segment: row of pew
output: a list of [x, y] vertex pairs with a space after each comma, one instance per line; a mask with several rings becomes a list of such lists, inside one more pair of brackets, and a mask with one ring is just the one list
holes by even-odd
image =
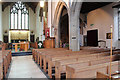
[[[97, 78], [97, 73], [102, 73], [109, 74], [110, 70], [109, 72], [110, 55], [110, 50], [108, 49], [88, 49], [90, 50], [85, 49], [78, 51], [73, 51], [62, 48], [55, 48], [53, 49], [33, 49], [32, 52], [34, 61], [47, 73], [50, 78], [54, 79], [59, 78], [59, 79], [66, 78]], [[113, 50], [112, 65], [113, 68], [111, 69], [114, 69], [112, 73], [114, 73], [114, 72], [119, 70], [117, 70], [118, 68], [119, 57], [120, 50]], [[115, 64], [115, 68], [114, 66]]]
[[37, 49], [38, 49], [38, 45], [37, 42], [33, 42], [35, 43], [31, 42], [30, 45], [30, 47]]
[[10, 66], [10, 64], [12, 60], [11, 50], [5, 50], [4, 43], [0, 43], [0, 80], [2, 80], [7, 77], [8, 70]]

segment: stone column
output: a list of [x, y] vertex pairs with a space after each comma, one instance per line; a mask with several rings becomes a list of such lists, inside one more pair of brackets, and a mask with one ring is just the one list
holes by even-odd
[[69, 48], [73, 51], [79, 51], [80, 49], [80, 44], [79, 40], [80, 36], [79, 21], [80, 10], [81, 8], [82, 2], [73, 2], [72, 7], [71, 5], [70, 12], [69, 23], [70, 24], [69, 27], [70, 34], [69, 32], [70, 36], [69, 39], [69, 43], [70, 47]]
[[118, 45], [118, 37], [119, 33], [118, 35], [119, 31], [118, 33], [119, 28], [118, 23], [119, 25], [118, 20], [118, 8], [114, 8], [114, 26], [113, 30], [114, 28], [113, 33], [113, 46], [117, 48], [118, 49], [119, 48]]
[[0, 41], [3, 41], [3, 35], [2, 22], [2, 3], [0, 1]]

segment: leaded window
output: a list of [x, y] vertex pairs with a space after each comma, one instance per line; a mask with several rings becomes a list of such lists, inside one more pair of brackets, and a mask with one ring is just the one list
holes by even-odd
[[24, 29], [29, 29], [28, 20], [29, 16], [28, 18], [28, 11], [25, 5], [24, 3], [23, 5], [23, 3], [19, 1], [20, 2], [15, 3], [12, 7], [10, 12], [11, 12], [10, 16], [11, 14], [11, 21], [10, 19], [11, 23], [10, 21], [11, 25], [10, 29], [17, 29], [17, 30], [21, 29], [19, 30]]

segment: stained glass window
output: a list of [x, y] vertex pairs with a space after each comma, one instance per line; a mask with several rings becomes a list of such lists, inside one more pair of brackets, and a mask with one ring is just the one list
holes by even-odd
[[24, 4], [20, 1], [16, 3], [12, 6], [10, 13], [11, 11], [11, 18], [10, 22], [11, 20], [11, 25], [10, 29], [29, 29], [28, 20], [28, 11], [25, 5], [26, 4]]

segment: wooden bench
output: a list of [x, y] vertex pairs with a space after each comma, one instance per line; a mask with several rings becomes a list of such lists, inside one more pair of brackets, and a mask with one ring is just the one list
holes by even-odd
[[10, 64], [12, 59], [11, 50], [6, 50], [6, 44], [0, 41], [0, 72], [1, 70], [0, 75], [0, 80], [3, 80], [1, 79], [6, 78], [6, 75]]
[[[103, 53], [102, 55], [98, 54], [90, 54], [86, 55], [81, 55], [71, 56], [57, 57], [52, 58], [48, 57], [46, 57], [46, 63], [48, 63], [48, 74], [51, 79], [52, 77], [52, 67], [55, 67], [55, 62], [61, 60], [75, 59], [80, 60], [78, 59], [84, 58], [88, 58], [86, 59], [91, 58], [97, 58], [103, 56]], [[106, 54], [107, 55], [108, 55], [108, 53]], [[105, 55], [105, 54], [104, 54], [104, 55]]]
[[[109, 68], [108, 68], [110, 65], [110, 63], [106, 63], [102, 64], [94, 65], [83, 68], [78, 68], [80, 67], [77, 68], [73, 66], [68, 65], [67, 67], [66, 65], [66, 78], [97, 78], [97, 72], [102, 72], [100, 73], [107, 74], [109, 72]], [[118, 62], [120, 61], [114, 61], [113, 63], [112, 61], [112, 66], [116, 65], [116, 69], [118, 69], [118, 64], [119, 66]], [[111, 69], [114, 71], [114, 68]]]
[[[51, 79], [52, 77], [52, 67], [55, 67], [55, 62], [58, 61], [65, 60], [66, 61], [72, 59], [70, 60], [74, 59], [72, 60], [77, 60], [81, 59], [82, 56], [84, 58], [85, 57], [93, 59], [91, 58], [95, 57], [98, 58], [104, 56], [108, 56], [109, 54], [108, 50], [99, 50], [105, 53], [99, 53], [101, 54], [95, 53], [99, 51], [95, 50], [97, 51], [92, 51], [92, 50], [88, 52], [89, 51], [82, 50], [78, 52], [73, 52], [69, 50], [58, 48], [56, 49], [33, 49], [32, 54], [33, 52], [33, 58], [35, 61], [36, 62], [41, 65], [40, 66], [41, 68], [43, 63], [44, 72], [45, 71], [46, 73], [47, 69], [46, 68], [48, 63], [48, 74]], [[113, 53], [117, 54], [120, 53], [118, 52], [120, 51], [117, 51]], [[92, 62], [91, 64], [93, 64]]]
[[[46, 63], [47, 63], [46, 61], [49, 61], [49, 60], [47, 60], [49, 58], [43, 59], [44, 60], [44, 70], [46, 72]], [[52, 70], [50, 70], [52, 68], [48, 69], [48, 73]], [[47, 51], [43, 52], [44, 54], [42, 54], [46, 56], [45, 52]], [[63, 55], [63, 60], [66, 57]], [[47, 53], [47, 57], [50, 53]], [[72, 55], [71, 58], [75, 58]], [[57, 53], [57, 56], [58, 56], [58, 53]], [[43, 58], [45, 58], [44, 56]], [[49, 75], [51, 75], [51, 73]], [[52, 55], [52, 56], [54, 56]], [[42, 63], [40, 62], [40, 63]], [[53, 52], [52, 52], [53, 53]], [[65, 52], [66, 53], [66, 52]], [[73, 53], [73, 52], [72, 52]], [[54, 54], [55, 55], [55, 54]], [[85, 55], [86, 56], [86, 55]], [[68, 56], [67, 57], [68, 57]], [[78, 56], [77, 56], [78, 57]], [[61, 58], [61, 57], [60, 57]], [[61, 59], [62, 60], [62, 59]], [[50, 64], [51, 65], [51, 64]], [[50, 71], [49, 70], [50, 70]]]
[[[39, 49], [36, 50], [36, 53], [35, 53], [35, 50], [32, 52], [35, 53], [35, 55], [33, 54], [33, 57], [36, 63], [37, 62], [37, 64], [40, 64], [40, 66], [42, 66], [40, 61], [42, 61], [42, 60], [40, 60], [40, 57], [41, 57], [41, 59], [42, 59], [41, 55], [39, 54], [44, 53], [43, 55], [55, 55], [55, 54], [58, 55], [58, 53], [56, 53], [54, 50], [58, 51], [59, 49], [53, 49], [53, 50], [50, 49], [49, 50], [47, 49], [48, 51], [46, 52], [46, 49], [43, 50], [43, 52], [39, 52], [42, 51]], [[90, 53], [93, 53], [93, 52], [90, 52]], [[62, 55], [62, 53], [59, 54], [60, 55], [61, 54]], [[67, 50], [68, 51], [68, 50]], [[51, 52], [50, 52], [51, 51]], [[53, 51], [53, 52], [52, 51]], [[60, 52], [60, 51], [59, 52]], [[49, 53], [48, 52], [49, 52]], [[73, 52], [72, 53], [73, 53]]]
[[3, 78], [3, 72], [2, 74], [3, 70], [3, 66], [2, 53], [2, 49], [0, 52], [0, 80], [4, 79]]
[[[37, 61], [36, 61], [37, 63], [40, 64], [40, 67], [42, 67], [42, 64], [44, 64], [42, 63], [42, 60], [44, 58], [44, 56], [46, 56], [47, 55], [48, 56], [48, 55], [56, 56], [56, 55], [59, 56], [60, 55], [62, 57], [62, 55], [65, 56], [61, 53], [59, 54], [55, 52], [49, 52], [49, 53], [48, 52], [43, 52], [44, 54], [41, 55], [41, 52], [39, 53], [39, 51], [38, 51], [38, 55], [37, 55], [38, 57], [37, 57]], [[84, 52], [86, 55], [87, 53], [91, 54], [92, 52], [86, 52], [86, 53]], [[71, 53], [69, 52], [68, 53], [70, 53], [71, 56], [71, 53], [77, 53], [77, 52], [73, 52], [71, 51]], [[80, 51], [78, 52], [80, 54], [80, 53], [83, 53], [83, 52], [81, 52]], [[64, 53], [67, 54], [67, 52], [62, 52]], [[45, 59], [44, 59], [44, 63], [47, 63], [45, 62]], [[110, 53], [108, 52], [108, 53]], [[42, 57], [40, 58], [40, 57]], [[46, 65], [46, 64], [45, 65]]]
[[57, 48], [53, 49], [55, 48], [51, 48], [49, 49], [34, 49], [32, 50], [33, 58], [35, 61], [36, 63], [37, 59], [38, 55], [37, 55], [39, 52], [42, 53], [50, 51], [56, 51], [67, 50], [63, 48]]
[[3, 77], [5, 78], [8, 70], [9, 68], [9, 66], [11, 62], [11, 50], [6, 50], [2, 52], [3, 64]]
[[40, 58], [39, 54], [43, 54], [43, 53], [47, 55], [54, 54], [52, 53], [46, 54], [49, 52], [58, 51], [67, 50], [63, 48], [58, 48], [56, 49], [37, 49], [33, 51], [34, 58], [35, 62], [38, 62], [39, 64], [39, 58]]
[[[77, 56], [78, 55], [79, 56], [80, 54], [84, 54], [84, 55], [91, 54], [91, 52], [82, 52], [82, 51], [73, 52], [73, 51], [43, 52], [43, 54], [40, 53], [39, 55], [41, 57], [41, 59], [43, 59], [44, 60], [44, 63], [47, 63], [45, 62], [46, 59], [43, 58], [48, 57], [48, 56], [50, 57], [51, 55], [52, 57], [64, 57], [67, 56], [68, 57], [68, 56], [72, 56], [73, 55], [73, 56]], [[40, 60], [40, 64], [42, 60]], [[39, 59], [39, 58], [38, 58]], [[45, 65], [45, 64], [44, 64]]]
[[[111, 77], [112, 79], [117, 78], [118, 78], [118, 77], [114, 77], [118, 74], [120, 75], [120, 64], [119, 65], [120, 61], [118, 64], [112, 64], [111, 69], [112, 69], [111, 72]], [[108, 70], [107, 74], [105, 74], [101, 72], [97, 72], [97, 76], [98, 80], [100, 78], [105, 78], [109, 79], [110, 77], [110, 65], [108, 66]], [[119, 80], [120, 78], [120, 77], [119, 75]]]
[[[97, 80], [104, 79], [109, 80], [110, 79], [110, 75], [99, 72], [97, 72]], [[119, 74], [120, 76], [120, 73], [115, 73], [111, 75], [111, 79], [114, 80], [119, 80], [120, 79]]]
[[[78, 67], [82, 67], [94, 65], [103, 63], [110, 62], [110, 56], [106, 56], [106, 57], [95, 58], [91, 58], [85, 59], [87, 58], [82, 58], [78, 60], [75, 59], [67, 60], [56, 61], [55, 64], [55, 78], [61, 78], [61, 73], [66, 73], [66, 65], [73, 65], [77, 67], [80, 66]], [[113, 56], [113, 61], [116, 60], [116, 55]]]

